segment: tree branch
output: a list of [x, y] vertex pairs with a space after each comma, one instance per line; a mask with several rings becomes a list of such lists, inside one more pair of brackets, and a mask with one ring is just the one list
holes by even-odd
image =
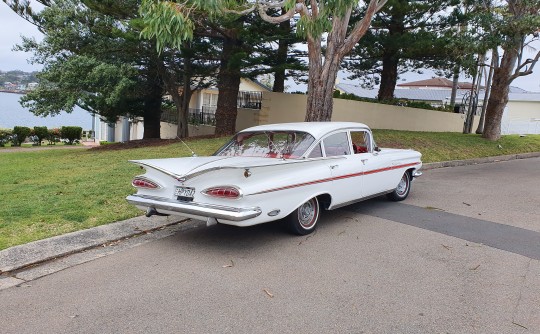
[[[517, 78], [517, 77], [529, 75], [533, 73], [533, 70], [536, 64], [540, 59], [540, 50], [533, 59], [528, 59], [524, 62], [522, 64], [518, 64], [518, 66], [511, 77], [511, 80], [513, 80]], [[531, 65], [524, 71], [520, 71], [527, 66], [527, 65]]]
[[365, 15], [355, 26], [348, 37], [347, 37], [342, 45], [339, 50], [339, 54], [342, 56], [350, 52], [355, 45], [365, 34], [369, 28], [374, 15], [383, 8], [387, 1], [388, 0], [371, 0], [367, 9]]

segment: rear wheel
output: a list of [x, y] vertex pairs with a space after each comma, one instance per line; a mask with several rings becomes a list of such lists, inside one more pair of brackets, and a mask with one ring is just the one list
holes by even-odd
[[409, 194], [411, 186], [411, 179], [410, 174], [409, 172], [405, 172], [396, 188], [393, 192], [388, 194], [387, 196], [390, 200], [397, 201], [401, 201], [407, 198]]
[[312, 198], [293, 211], [286, 219], [287, 225], [290, 231], [295, 234], [300, 235], [306, 235], [314, 231], [319, 217], [319, 204], [317, 198]]

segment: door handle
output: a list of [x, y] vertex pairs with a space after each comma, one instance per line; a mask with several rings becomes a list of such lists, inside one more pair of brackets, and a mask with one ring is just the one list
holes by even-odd
[[330, 169], [334, 169], [338, 167], [340, 165], [332, 165], [331, 164]]
[[368, 161], [368, 159], [361, 159], [361, 161], [365, 166], [366, 161]]

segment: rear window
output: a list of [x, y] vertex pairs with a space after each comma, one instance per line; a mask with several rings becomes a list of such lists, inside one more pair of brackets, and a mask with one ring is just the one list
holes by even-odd
[[255, 132], [243, 132], [239, 133], [213, 155], [219, 156], [238, 156], [257, 157], [280, 158], [298, 158], [302, 156], [315, 140], [310, 134], [304, 132], [292, 131], [259, 131]]

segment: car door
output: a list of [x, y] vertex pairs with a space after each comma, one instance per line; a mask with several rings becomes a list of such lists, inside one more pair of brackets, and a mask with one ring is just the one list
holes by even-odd
[[384, 155], [380, 155], [379, 152], [375, 151], [375, 143], [373, 142], [371, 133], [366, 130], [353, 130], [350, 133], [354, 154], [358, 159], [362, 165], [363, 171], [361, 190], [362, 197], [368, 197], [376, 195], [388, 190], [395, 186], [393, 183], [393, 178], [390, 178], [388, 174], [389, 172], [390, 162]]
[[332, 180], [329, 184], [329, 191], [332, 197], [332, 207], [337, 206], [352, 202], [362, 197], [362, 177], [364, 167], [359, 156], [352, 154], [353, 147], [352, 147], [348, 130], [343, 130], [327, 135], [322, 141], [322, 149], [326, 158], [336, 158], [334, 159], [328, 159], [327, 162], [332, 174]]

